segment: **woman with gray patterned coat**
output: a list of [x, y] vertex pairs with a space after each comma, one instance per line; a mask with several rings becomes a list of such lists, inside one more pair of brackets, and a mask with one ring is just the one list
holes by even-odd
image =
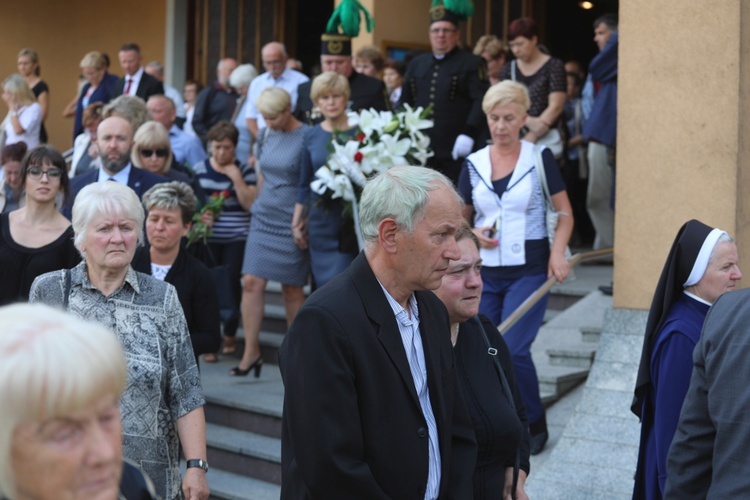
[[[137, 196], [130, 188], [116, 182], [90, 184], [80, 191], [73, 207], [74, 244], [85, 260], [70, 271], [62, 270], [45, 274], [35, 279], [30, 292], [30, 301], [62, 306], [75, 316], [100, 323], [116, 333], [125, 351], [129, 378], [120, 402], [123, 424], [123, 449], [125, 457], [136, 463], [153, 481], [159, 496], [165, 499], [208, 499], [204, 404], [200, 380], [184, 315], [176, 291], [172, 285], [133, 270], [130, 265], [137, 247], [143, 240], [144, 211]], [[181, 482], [179, 465], [180, 447], [187, 460], [187, 472]]]

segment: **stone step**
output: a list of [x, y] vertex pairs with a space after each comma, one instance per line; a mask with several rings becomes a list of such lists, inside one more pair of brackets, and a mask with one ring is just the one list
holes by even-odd
[[284, 334], [287, 330], [286, 313], [283, 304], [274, 304], [267, 300], [264, 309], [264, 317], [261, 326], [261, 331], [265, 331]]
[[559, 400], [559, 398], [556, 393], [548, 392], [540, 392], [541, 401], [544, 406], [547, 407], [551, 406], [551, 405]]
[[[259, 337], [259, 343], [261, 350], [261, 354], [265, 364], [278, 364], [278, 351], [285, 335], [285, 331], [281, 332], [275, 331], [261, 330]], [[234, 359], [238, 361], [241, 359], [244, 348], [244, 331], [239, 327], [236, 338], [237, 344], [237, 352], [233, 355], [221, 355], [224, 357]]]
[[579, 367], [579, 368], [590, 369], [597, 351], [597, 344], [590, 342], [585, 342], [581, 341], [576, 343], [567, 343], [545, 349], [546, 354], [548, 355], [550, 364], [556, 366]]
[[550, 393], [555, 394], [558, 398], [560, 397], [582, 382], [587, 378], [589, 370], [577, 367], [557, 366], [556, 365], [537, 365], [537, 372], [540, 388], [540, 393]]
[[211, 490], [210, 499], [221, 500], [279, 500], [281, 491], [280, 485], [249, 477], [245, 475], [241, 475], [214, 468], [212, 463], [211, 468], [208, 474], [209, 486]]
[[281, 485], [281, 442], [280, 438], [275, 438], [211, 423], [206, 423], [206, 429], [208, 461], [212, 468], [236, 474], [247, 476], [267, 482]]
[[204, 409], [207, 422], [213, 424], [250, 432], [274, 438], [281, 438], [281, 408], [244, 408], [226, 404], [207, 394]]
[[265, 331], [261, 331], [259, 338], [259, 342], [261, 349], [261, 353], [265, 363], [278, 364], [278, 352], [284, 337], [284, 333]]
[[598, 343], [600, 339], [602, 331], [601, 327], [586, 326], [588, 327], [580, 327], [582, 341], [587, 342], [594, 342]]
[[218, 364], [206, 364], [202, 369], [202, 380], [206, 403], [204, 407], [207, 423], [224, 426], [273, 438], [279, 438], [281, 434], [281, 422], [283, 402], [283, 386], [277, 364], [264, 364], [260, 378], [249, 377], [231, 377], [227, 373], [234, 363], [222, 359]]
[[550, 309], [551, 308], [547, 308], [544, 315], [543, 324], [547, 324], [560, 314], [562, 311]]

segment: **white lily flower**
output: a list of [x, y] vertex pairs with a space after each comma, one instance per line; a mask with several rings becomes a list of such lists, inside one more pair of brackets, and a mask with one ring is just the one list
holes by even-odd
[[419, 118], [424, 110], [421, 106], [414, 110], [408, 104], [404, 104], [405, 110], [402, 114], [404, 127], [409, 131], [425, 130], [433, 127], [434, 123], [432, 120]]
[[383, 134], [381, 137], [381, 142], [384, 146], [386, 150], [389, 154], [394, 155], [403, 156], [409, 149], [411, 145], [411, 141], [410, 138], [406, 138], [399, 140], [394, 136], [390, 134]]
[[332, 186], [334, 178], [333, 172], [326, 166], [321, 166], [315, 173], [316, 179], [311, 182], [310, 185], [312, 191], [319, 195], [323, 195], [327, 189]]
[[380, 132], [388, 122], [383, 119], [382, 114], [373, 109], [368, 110], [362, 110], [359, 115], [359, 128], [368, 140], [372, 136], [373, 132]]
[[334, 183], [333, 188], [334, 192], [331, 198], [341, 198], [347, 201], [353, 201], [355, 198], [354, 190], [353, 190], [351, 181], [347, 176], [343, 174], [339, 174], [334, 177]]
[[350, 110], [347, 111], [348, 123], [349, 127], [351, 128], [358, 127], [360, 118], [358, 113]]
[[360, 144], [356, 141], [352, 140], [348, 140], [343, 144], [333, 143], [334, 155], [339, 157], [343, 160], [345, 158], [350, 162], [354, 162], [354, 156], [359, 148]]

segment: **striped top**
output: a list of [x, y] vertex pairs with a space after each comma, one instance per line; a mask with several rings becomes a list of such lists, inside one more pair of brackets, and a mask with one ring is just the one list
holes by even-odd
[[[193, 166], [200, 184], [208, 197], [215, 192], [226, 190], [230, 192], [229, 198], [225, 199], [222, 212], [212, 227], [213, 233], [207, 242], [211, 243], [226, 243], [238, 241], [245, 241], [249, 230], [250, 218], [250, 212], [244, 209], [240, 204], [231, 179], [225, 175], [214, 170], [210, 164], [210, 158]], [[246, 184], [255, 185], [257, 181], [256, 173], [252, 167], [242, 164], [235, 160], [235, 164], [240, 170]]]
[[427, 371], [423, 345], [420, 330], [419, 312], [415, 295], [412, 293], [408, 301], [408, 312], [390, 295], [383, 285], [379, 282], [389, 304], [394, 312], [411, 373], [424, 417], [427, 424], [429, 443], [429, 462], [428, 477], [424, 500], [434, 500], [438, 498], [441, 478], [441, 459], [437, 426], [431, 403], [427, 381]]

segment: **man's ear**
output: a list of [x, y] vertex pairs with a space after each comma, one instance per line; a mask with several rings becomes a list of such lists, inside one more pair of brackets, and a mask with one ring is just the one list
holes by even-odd
[[381, 221], [378, 226], [378, 237], [380, 246], [388, 253], [396, 253], [398, 245], [397, 236], [399, 229], [395, 220], [391, 218], [386, 218]]

